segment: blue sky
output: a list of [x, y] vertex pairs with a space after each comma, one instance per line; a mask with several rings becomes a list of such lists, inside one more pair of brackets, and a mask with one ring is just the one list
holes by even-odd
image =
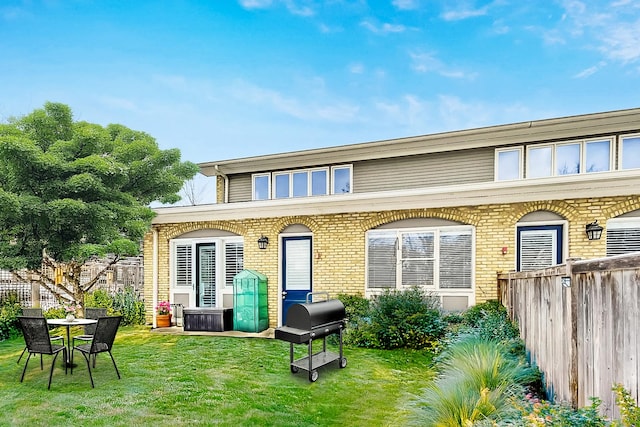
[[49, 101], [68, 103], [77, 119], [101, 124], [118, 123], [153, 135], [162, 148], [180, 147], [185, 160], [202, 162], [386, 139], [554, 117], [640, 107], [640, 1], [400, 0], [208, 0], [136, 0], [132, 1], [86, 0], [1, 0], [0, 5], [0, 121], [28, 113]]

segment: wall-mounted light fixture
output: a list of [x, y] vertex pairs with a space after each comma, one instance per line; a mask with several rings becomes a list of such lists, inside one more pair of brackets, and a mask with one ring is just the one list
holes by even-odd
[[603, 231], [603, 227], [597, 224], [597, 220], [593, 222], [586, 225], [586, 233], [588, 237], [589, 240], [599, 240], [601, 237]]
[[259, 249], [263, 250], [266, 249], [269, 242], [269, 240], [267, 236], [261, 235], [261, 236], [257, 241]]

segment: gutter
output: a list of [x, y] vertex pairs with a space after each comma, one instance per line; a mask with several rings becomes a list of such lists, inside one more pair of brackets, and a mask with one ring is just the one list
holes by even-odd
[[213, 166], [216, 171], [216, 175], [223, 177], [224, 181], [224, 198], [223, 203], [228, 203], [229, 195], [229, 180], [228, 176], [219, 169], [219, 165], [217, 164]]

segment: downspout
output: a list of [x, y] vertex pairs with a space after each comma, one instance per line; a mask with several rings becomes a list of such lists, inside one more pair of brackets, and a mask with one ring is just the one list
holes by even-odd
[[153, 328], [157, 328], [156, 317], [156, 308], [158, 304], [158, 230], [154, 227], [152, 230], [153, 241], [152, 248], [152, 301], [153, 313], [152, 324]]
[[227, 175], [220, 170], [218, 165], [215, 165], [214, 168], [216, 171], [217, 175], [222, 176], [224, 180], [224, 198], [223, 203], [228, 203], [229, 197], [229, 179]]

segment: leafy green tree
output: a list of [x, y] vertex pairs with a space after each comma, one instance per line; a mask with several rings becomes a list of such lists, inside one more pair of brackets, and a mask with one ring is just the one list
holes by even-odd
[[[63, 104], [47, 102], [43, 108], [0, 125], [0, 268], [10, 270], [18, 280], [40, 284], [57, 295], [62, 303], [69, 299], [81, 304], [85, 293], [93, 288], [104, 271], [123, 257], [138, 254], [144, 234], [149, 230], [154, 213], [149, 207], [150, 202], [175, 203], [180, 199], [178, 193], [184, 183], [196, 174], [198, 167], [190, 162], [181, 162], [179, 149], [160, 150], [153, 136], [114, 123], [105, 127], [81, 121], [75, 122], [70, 108]], [[82, 265], [95, 258], [106, 258], [110, 262], [94, 277], [80, 281]]]

